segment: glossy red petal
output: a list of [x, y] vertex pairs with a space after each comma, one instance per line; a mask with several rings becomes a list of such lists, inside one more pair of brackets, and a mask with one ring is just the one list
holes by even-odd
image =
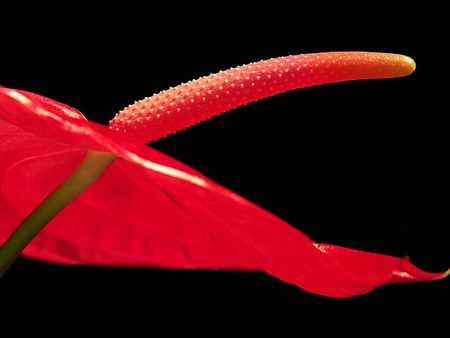
[[279, 218], [208, 179], [193, 169], [151, 148], [140, 144], [130, 137], [113, 132], [106, 127], [84, 120], [78, 112], [51, 100], [6, 88], [0, 88], [0, 186], [0, 238], [4, 239], [45, 196], [76, 167], [88, 149], [110, 151], [123, 158], [113, 163], [101, 178], [49, 223], [24, 251], [24, 256], [53, 263], [98, 265], [103, 266], [142, 266], [191, 269], [196, 268], [262, 270], [280, 279], [314, 293], [332, 297], [348, 297], [368, 292], [381, 285], [396, 282], [433, 280], [444, 277], [446, 273], [431, 273], [420, 270], [406, 259], [323, 244], [316, 244], [304, 234]]
[[[20, 94], [28, 94], [6, 88], [0, 88], [0, 116], [27, 126], [27, 132], [8, 122], [0, 119], [0, 156], [3, 160], [0, 170], [0, 177], [2, 184], [2, 206], [6, 206], [1, 218], [10, 220], [1, 228], [3, 234], [10, 234], [15, 227], [41, 201], [79, 164], [88, 148], [106, 151], [111, 151], [139, 162], [139, 169], [142, 166], [162, 175], [167, 175], [176, 180], [186, 180], [195, 184], [205, 185], [206, 179], [188, 167], [143, 145], [133, 143], [130, 139], [112, 132], [104, 126], [67, 117], [63, 120], [60, 112], [51, 112], [43, 110], [38, 101], [24, 99]], [[179, 256], [178, 248], [190, 238], [183, 238], [181, 231], [174, 240], [170, 235], [167, 240], [150, 230], [151, 237], [139, 230], [134, 231], [129, 214], [135, 215], [141, 203], [131, 204], [127, 201], [124, 205], [131, 209], [122, 217], [112, 210], [118, 211], [117, 206], [112, 209], [110, 203], [105, 203], [106, 209], [93, 200], [88, 207], [77, 206], [77, 200], [61, 214], [28, 246], [23, 254], [37, 259], [59, 263], [171, 266], [176, 267], [227, 267], [239, 269], [250, 268], [252, 264], [227, 252], [222, 253], [215, 247], [209, 249], [201, 243], [197, 245], [193, 243], [183, 249], [186, 253], [193, 251], [193, 256], [205, 257], [208, 263], [201, 263], [201, 258], [194, 259], [195, 263], [173, 260], [171, 252]], [[109, 172], [105, 172], [106, 188], [96, 201], [116, 201], [118, 196], [125, 196], [134, 189], [134, 184], [128, 180], [131, 173], [118, 173], [125, 179], [109, 178]], [[168, 253], [165, 257], [154, 258], [154, 254], [148, 254], [149, 258], [140, 258], [126, 245], [116, 242], [128, 238], [128, 245], [138, 246], [138, 238], [159, 256], [164, 252]], [[151, 184], [147, 190], [137, 187], [140, 194], [147, 194], [155, 207], [163, 197], [158, 189], [150, 190]], [[169, 218], [175, 214], [170, 210], [174, 206], [162, 204], [157, 215], [148, 219], [163, 217]], [[139, 152], [152, 151], [155, 159], [165, 158], [165, 165], [139, 157]], [[63, 227], [56, 226], [54, 231], [48, 231], [54, 224], [65, 223]], [[145, 232], [149, 232], [146, 220], [143, 224]], [[146, 205], [142, 204], [142, 212], [146, 215]], [[99, 247], [98, 242], [105, 244], [106, 248]], [[44, 137], [28, 131], [40, 132]], [[124, 150], [123, 145], [135, 150]], [[74, 228], [71, 233], [69, 224], [73, 224]], [[117, 187], [112, 182], [121, 182]], [[211, 263], [212, 259], [216, 259], [217, 263]], [[114, 138], [107, 139], [113, 133]], [[105, 216], [109, 224], [105, 224]], [[42, 237], [46, 239], [40, 244]], [[117, 172], [112, 168], [110, 172]]]

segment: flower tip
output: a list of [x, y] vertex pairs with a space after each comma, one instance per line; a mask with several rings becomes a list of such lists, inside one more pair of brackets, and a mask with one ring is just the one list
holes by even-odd
[[416, 63], [415, 63], [414, 59], [408, 56], [400, 54], [397, 54], [393, 57], [389, 56], [387, 58], [387, 62], [386, 64], [390, 66], [393, 73], [392, 74], [394, 77], [399, 76], [407, 76], [411, 74], [415, 71], [416, 67]]
[[406, 75], [412, 74], [415, 70], [416, 68], [416, 64], [415, 62], [411, 57], [405, 56], [404, 55], [404, 60], [403, 60], [405, 72], [405, 76]]
[[412, 264], [408, 256], [406, 256], [401, 260], [397, 271], [393, 275], [393, 281], [397, 282], [402, 281], [402, 282], [411, 281], [426, 281], [439, 280], [447, 277], [450, 273], [450, 268], [445, 271], [439, 272], [430, 272], [422, 270]]
[[443, 279], [449, 276], [450, 274], [450, 268], [445, 271], [446, 272], [441, 273], [441, 275], [436, 278], [438, 279]]

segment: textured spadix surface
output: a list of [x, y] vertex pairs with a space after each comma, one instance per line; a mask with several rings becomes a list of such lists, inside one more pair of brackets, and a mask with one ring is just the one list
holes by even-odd
[[142, 142], [149, 142], [198, 122], [236, 107], [279, 93], [294, 89], [326, 83], [359, 79], [399, 77], [409, 74], [415, 70], [415, 63], [411, 58], [402, 55], [381, 53], [347, 52], [331, 52], [329, 53], [305, 54], [276, 58], [253, 63], [217, 73], [183, 84], [137, 102], [121, 111], [110, 123], [111, 128], [134, 135]]

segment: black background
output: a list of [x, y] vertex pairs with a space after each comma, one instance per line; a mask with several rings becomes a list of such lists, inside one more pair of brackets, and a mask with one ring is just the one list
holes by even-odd
[[[105, 124], [123, 107], [137, 100], [189, 80], [235, 66], [272, 57], [321, 51], [358, 50], [400, 53], [412, 57], [417, 63], [416, 73], [405, 78], [341, 83], [297, 90], [250, 104], [151, 144], [155, 148], [189, 164], [216, 181], [283, 218], [317, 241], [399, 256], [409, 255], [414, 264], [425, 270], [438, 272], [448, 268], [449, 256], [447, 234], [448, 212], [448, 123], [447, 62], [445, 55], [446, 25], [438, 9], [384, 6], [362, 8], [321, 6], [295, 8], [279, 3], [244, 11], [241, 5], [221, 4], [213, 8], [173, 5], [163, 8], [134, 6], [101, 8], [53, 8], [54, 14], [38, 8], [7, 9], [3, 11], [0, 63], [0, 85], [36, 92], [78, 108], [89, 119]], [[366, 295], [343, 299], [333, 299], [311, 294], [259, 272], [249, 273], [217, 271], [167, 271], [155, 269], [109, 269], [57, 266], [19, 259], [0, 281], [1, 327], [8, 326], [10, 315], [29, 323], [32, 318], [50, 327], [56, 322], [71, 330], [99, 329], [108, 334], [121, 329], [152, 334], [157, 324], [167, 321], [166, 333], [181, 327], [199, 329], [213, 323], [212, 335], [227, 327], [237, 331], [242, 319], [256, 324], [251, 328], [294, 324], [296, 337], [309, 327], [319, 334], [330, 328], [336, 332], [400, 329], [403, 333], [420, 329], [446, 333], [445, 307], [449, 300], [448, 281], [386, 285]], [[191, 326], [179, 325], [186, 318]]]

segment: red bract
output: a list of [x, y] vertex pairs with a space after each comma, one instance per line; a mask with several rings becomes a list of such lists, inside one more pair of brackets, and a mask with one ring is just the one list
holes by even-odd
[[403, 258], [317, 243], [281, 219], [204, 176], [195, 170], [149, 147], [145, 143], [235, 107], [272, 95], [297, 88], [336, 81], [403, 76], [414, 71], [414, 61], [401, 55], [374, 53], [344, 52], [299, 55], [259, 62], [215, 74], [176, 87], [130, 106], [116, 116], [107, 127], [87, 120], [75, 109], [33, 93], [0, 87], [0, 223], [0, 240], [4, 241], [23, 219], [75, 169], [89, 150], [109, 152], [119, 156], [98, 180], [54, 218], [23, 251], [23, 257], [59, 264], [84, 264], [100, 266], [147, 267], [187, 269], [261, 270], [310, 292], [331, 297], [348, 297], [365, 293], [387, 283], [434, 280], [445, 277], [449, 272], [435, 273], [422, 271]]

